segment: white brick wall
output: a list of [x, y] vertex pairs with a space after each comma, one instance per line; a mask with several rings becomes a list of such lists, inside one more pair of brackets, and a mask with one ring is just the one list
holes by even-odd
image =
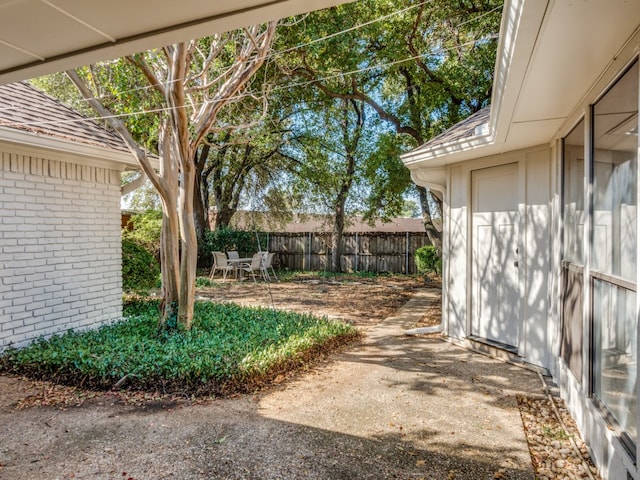
[[71, 329], [85, 329], [112, 321], [120, 317], [122, 311], [121, 288], [120, 195], [120, 175], [118, 171], [9, 153], [0, 151], [0, 351], [10, 345], [21, 346], [40, 336], [48, 336]]

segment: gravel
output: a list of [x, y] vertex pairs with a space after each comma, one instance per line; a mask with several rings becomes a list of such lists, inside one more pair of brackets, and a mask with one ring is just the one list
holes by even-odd
[[563, 401], [556, 396], [546, 395], [531, 397], [519, 395], [517, 398], [537, 480], [565, 479], [569, 480], [580, 479], [601, 479], [590, 457], [586, 446], [580, 436], [579, 430], [567, 410]]

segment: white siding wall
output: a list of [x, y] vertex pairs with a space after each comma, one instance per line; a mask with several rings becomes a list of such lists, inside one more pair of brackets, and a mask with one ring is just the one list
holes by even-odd
[[14, 154], [0, 151], [0, 350], [10, 345], [20, 346], [40, 336], [47, 336], [73, 328], [82, 329], [93, 327], [114, 320], [121, 316], [120, 176], [118, 171]]
[[468, 316], [467, 310], [468, 302], [467, 292], [468, 288], [467, 283], [468, 278], [467, 271], [468, 260], [467, 255], [467, 244], [468, 216], [467, 202], [468, 178], [461, 167], [452, 167], [450, 171], [448, 196], [449, 202], [445, 207], [445, 216], [447, 224], [447, 241], [444, 245], [446, 250], [443, 254], [443, 262], [447, 262], [445, 271], [447, 276], [444, 280], [446, 287], [444, 298], [446, 302], [443, 306], [443, 324], [444, 330], [450, 337], [462, 339], [466, 336]]
[[471, 278], [469, 213], [471, 206], [471, 187], [470, 180], [472, 171], [504, 164], [518, 162], [520, 174], [519, 198], [520, 226], [519, 252], [521, 301], [521, 315], [524, 320], [517, 352], [529, 363], [548, 368], [550, 360], [548, 340], [549, 316], [549, 298], [550, 262], [553, 252], [551, 232], [551, 151], [548, 147], [499, 155], [450, 167], [447, 197], [449, 201], [445, 206], [447, 236], [443, 252], [446, 292], [444, 296], [443, 319], [445, 332], [455, 340], [464, 340], [470, 333]]
[[551, 233], [551, 153], [550, 148], [525, 154], [525, 170], [526, 196], [524, 225], [525, 229], [523, 241], [526, 257], [521, 262], [524, 266], [524, 333], [522, 353], [528, 362], [538, 366], [549, 367], [547, 331], [549, 319], [550, 275], [550, 266], [553, 253]]

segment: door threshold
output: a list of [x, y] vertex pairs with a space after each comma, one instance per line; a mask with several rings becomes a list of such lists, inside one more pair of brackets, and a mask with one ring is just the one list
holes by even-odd
[[525, 358], [518, 355], [516, 347], [497, 341], [473, 335], [470, 335], [462, 339], [457, 339], [453, 337], [447, 337], [448, 340], [454, 344], [470, 350], [526, 369], [544, 375], [550, 375], [547, 368], [528, 363]]
[[469, 335], [464, 340], [464, 342], [468, 348], [475, 351], [513, 364], [524, 365], [525, 363], [524, 359], [518, 355], [517, 347], [497, 341], [474, 335]]
[[486, 345], [490, 347], [496, 348], [517, 356], [518, 355], [518, 351], [517, 347], [499, 341], [473, 335], [470, 335], [466, 337], [468, 340]]

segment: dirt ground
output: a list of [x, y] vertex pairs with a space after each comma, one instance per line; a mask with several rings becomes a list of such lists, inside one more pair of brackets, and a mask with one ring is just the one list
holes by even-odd
[[254, 283], [250, 281], [239, 282], [234, 280], [216, 282], [214, 287], [197, 289], [197, 296], [201, 299], [209, 299], [220, 302], [232, 302], [248, 306], [262, 306], [317, 315], [344, 321], [363, 328], [375, 324], [393, 313], [409, 299], [415, 290], [426, 286], [424, 279], [417, 277], [407, 277], [398, 275], [367, 278], [343, 276], [335, 280], [324, 280], [311, 276], [300, 276], [292, 281], [267, 283], [263, 282]]
[[[536, 379], [521, 369], [451, 348], [434, 336], [421, 336], [384, 342], [377, 348], [355, 345], [266, 390], [226, 399], [175, 398], [143, 393], [92, 392], [0, 375], [0, 479], [121, 479], [132, 480], [169, 478], [192, 479], [348, 479], [423, 479], [530, 478], [526, 460], [507, 447], [504, 438], [512, 433], [499, 426], [508, 415], [519, 429], [521, 413], [515, 400], [518, 390], [528, 398], [536, 398]], [[383, 277], [377, 279], [343, 278], [339, 281], [324, 281], [310, 278], [271, 284], [231, 281], [198, 290], [198, 297], [312, 313], [345, 320], [367, 332], [392, 314], [417, 292], [424, 292], [425, 283], [417, 278]], [[439, 297], [436, 292], [431, 302], [408, 328], [440, 323]], [[461, 410], [473, 413], [452, 426], [443, 421], [441, 407], [450, 412], [449, 400], [467, 402]], [[546, 419], [529, 410], [524, 430], [533, 433], [536, 423], [545, 428]], [[554, 459], [553, 454], [532, 452], [535, 459]], [[485, 387], [477, 383], [483, 376], [491, 381]], [[497, 417], [487, 418], [497, 405]]]

